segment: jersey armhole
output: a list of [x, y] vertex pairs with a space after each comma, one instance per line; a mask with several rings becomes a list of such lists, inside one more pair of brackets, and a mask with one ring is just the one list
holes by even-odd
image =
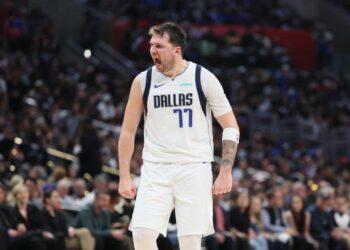
[[207, 101], [203, 91], [201, 79], [201, 69], [202, 69], [201, 65], [196, 64], [195, 77], [196, 87], [198, 94], [199, 98], [201, 107], [203, 112], [205, 116], [207, 116], [206, 107], [206, 103]]
[[150, 89], [152, 73], [152, 67], [151, 67], [147, 69], [146, 78], [145, 86], [143, 94], [144, 111], [145, 115], [147, 115], [147, 103]]

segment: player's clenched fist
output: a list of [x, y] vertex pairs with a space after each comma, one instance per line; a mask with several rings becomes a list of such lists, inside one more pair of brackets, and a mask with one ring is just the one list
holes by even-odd
[[224, 173], [220, 171], [220, 172], [215, 181], [213, 187], [213, 194], [216, 195], [227, 193], [231, 191], [232, 187], [233, 179], [232, 181], [232, 176], [231, 172], [225, 173]]
[[119, 188], [118, 189], [121, 196], [128, 199], [134, 199], [136, 195], [136, 188], [131, 176], [125, 176], [120, 178]]

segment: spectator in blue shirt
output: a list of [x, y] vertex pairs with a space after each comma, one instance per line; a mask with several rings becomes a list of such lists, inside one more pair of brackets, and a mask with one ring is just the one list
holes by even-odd
[[319, 244], [319, 250], [345, 250], [346, 246], [345, 242], [338, 237], [337, 236], [337, 231], [335, 230], [335, 226], [332, 220], [329, 210], [331, 206], [333, 199], [333, 193], [328, 190], [321, 190], [318, 194], [316, 201], [315, 207], [311, 209], [310, 214], [311, 212], [311, 216], [310, 231], [311, 235]]

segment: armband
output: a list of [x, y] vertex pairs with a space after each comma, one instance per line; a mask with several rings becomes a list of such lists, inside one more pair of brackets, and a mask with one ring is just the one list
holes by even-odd
[[240, 134], [239, 130], [238, 130], [235, 128], [225, 128], [223, 131], [222, 136], [222, 140], [226, 140], [233, 141], [237, 143], [239, 143]]

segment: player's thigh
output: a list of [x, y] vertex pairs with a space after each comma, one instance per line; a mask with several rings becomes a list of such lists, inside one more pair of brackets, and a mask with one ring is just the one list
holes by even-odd
[[200, 164], [191, 164], [187, 166], [188, 168], [184, 169], [174, 188], [175, 192], [175, 201], [176, 217], [179, 233], [179, 235], [198, 234], [206, 234], [206, 230], [211, 226], [212, 222], [212, 178], [211, 163], [202, 163]]
[[174, 196], [172, 188], [168, 181], [159, 175], [159, 171], [156, 167], [148, 166], [143, 165], [142, 170], [141, 181], [140, 186], [137, 192], [137, 196], [132, 220], [132, 227], [144, 227], [154, 229], [160, 233], [164, 234], [166, 230], [171, 212], [174, 206]]

